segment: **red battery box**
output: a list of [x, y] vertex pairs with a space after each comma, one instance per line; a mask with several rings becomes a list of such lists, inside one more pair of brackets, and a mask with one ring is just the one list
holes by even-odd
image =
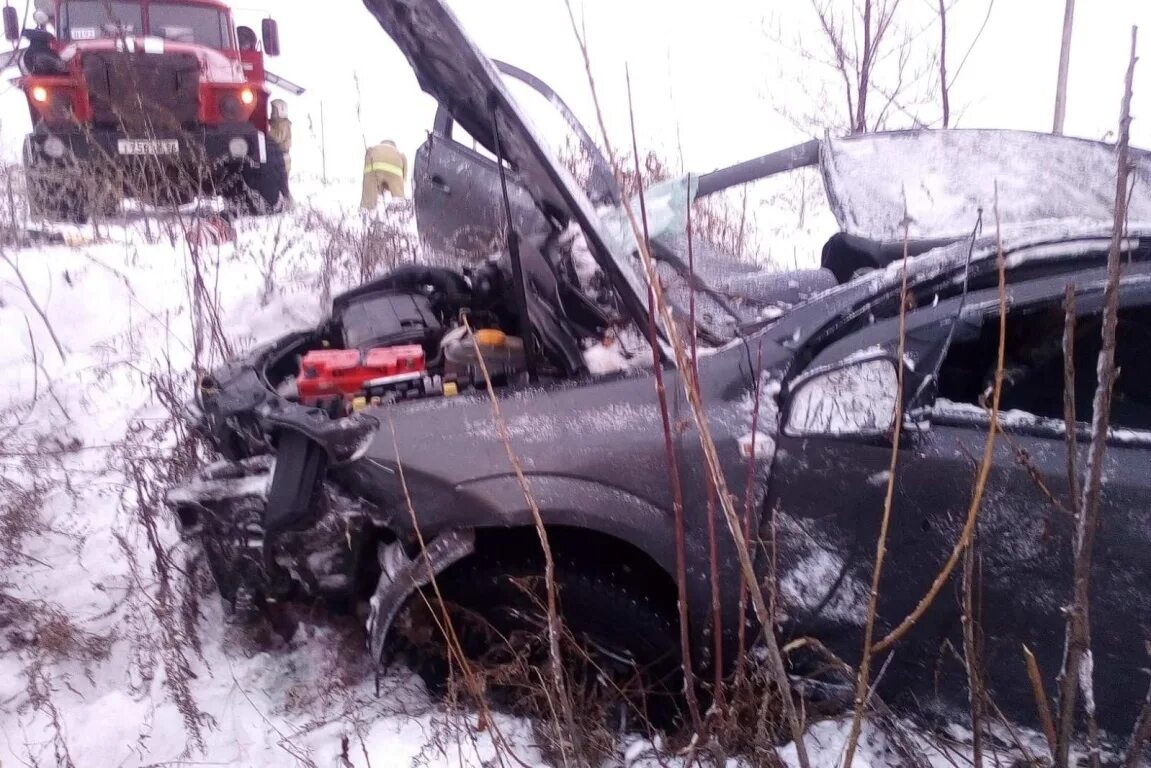
[[314, 405], [319, 401], [338, 396], [348, 400], [362, 394], [367, 382], [394, 377], [417, 377], [425, 371], [424, 349], [419, 344], [374, 348], [363, 351], [352, 349], [310, 351], [301, 359], [297, 388], [300, 402], [306, 405]]

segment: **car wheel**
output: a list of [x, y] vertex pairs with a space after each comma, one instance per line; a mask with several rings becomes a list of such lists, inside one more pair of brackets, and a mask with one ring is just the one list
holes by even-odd
[[[450, 671], [460, 664], [450, 664], [442, 628], [445, 608], [469, 666], [482, 678], [493, 703], [519, 713], [538, 715], [550, 711], [544, 688], [550, 686], [544, 567], [540, 559], [511, 560], [478, 554], [448, 569], [437, 578], [438, 593], [431, 585], [415, 595], [397, 623], [403, 649], [431, 691], [443, 693], [451, 680], [460, 681], [467, 692], [466, 680]], [[555, 571], [559, 608], [564, 630], [563, 654], [567, 687], [579, 714], [597, 712], [614, 727], [622, 718], [634, 725], [650, 724], [662, 728], [674, 727], [681, 713], [683, 680], [676, 620], [620, 570], [584, 566], [572, 559], [557, 556]]]

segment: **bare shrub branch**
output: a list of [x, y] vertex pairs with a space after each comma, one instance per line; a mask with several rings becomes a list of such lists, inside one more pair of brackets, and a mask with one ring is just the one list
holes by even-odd
[[1036, 658], [1027, 646], [1022, 646], [1029, 679], [1031, 684], [1041, 727], [1053, 759], [1056, 751], [1056, 733], [1049, 701]]
[[1111, 411], [1112, 392], [1116, 377], [1115, 356], [1122, 257], [1122, 242], [1125, 236], [1130, 155], [1129, 146], [1134, 73], [1137, 60], [1137, 29], [1132, 27], [1130, 55], [1120, 113], [1117, 149], [1117, 168], [1113, 226], [1109, 251], [1104, 301], [1102, 343], [1097, 365], [1098, 381], [1093, 403], [1091, 438], [1074, 539], [1073, 599], [1068, 615], [1063, 670], [1060, 686], [1059, 728], [1055, 764], [1061, 768], [1068, 765], [1078, 695], [1082, 693], [1090, 731], [1091, 760], [1099, 760], [1096, 733], [1091, 663], [1090, 588], [1094, 541], [1099, 522], [1099, 506]]
[[[653, 361], [653, 371], [665, 443], [665, 455], [672, 491], [675, 534], [677, 599], [679, 614], [679, 629], [684, 681], [684, 689], [694, 730], [698, 733], [701, 723], [700, 712], [695, 690], [695, 679], [693, 674], [687, 606], [686, 545], [683, 494], [678, 461], [674, 443], [656, 324], [655, 300], [654, 289], [649, 286], [648, 295], [649, 320], [647, 330]], [[640, 177], [634, 115], [631, 94], [630, 72], [625, 70], [633, 152], [636, 162], [636, 176]], [[645, 247], [650, 247], [645, 197], [641, 186], [639, 193], [639, 201]], [[693, 354], [692, 367], [680, 374], [691, 380], [690, 386], [695, 386]], [[694, 336], [694, 322], [690, 329]]]
[[844, 761], [846, 768], [852, 766], [867, 705], [866, 697], [870, 683], [871, 662], [874, 655], [872, 647], [880, 589], [894, 498], [899, 449], [903, 428], [903, 401], [906, 368], [904, 364], [906, 343], [907, 285], [908, 276], [907, 270], [910, 217], [905, 210], [903, 226], [904, 233], [901, 266], [900, 307], [898, 322], [898, 349], [896, 358], [898, 370], [892, 440], [886, 490], [867, 609], [861, 661], [856, 681], [853, 718]]
[[[545, 560], [545, 574], [547, 622], [547, 630], [553, 687], [558, 700], [560, 713], [569, 735], [574, 738], [577, 733], [571, 697], [567, 689], [561, 650], [561, 639], [562, 631], [558, 609], [554, 558], [543, 517], [519, 459], [512, 447], [505, 420], [489, 374], [483, 354], [469, 322], [465, 316], [463, 322], [468, 331], [485, 382], [495, 421], [508, 458], [530, 510]], [[560, 741], [565, 762], [571, 759], [571, 746]]]
[[[751, 587], [752, 602], [758, 619], [763, 628], [772, 682], [780, 692], [780, 704], [792, 736], [801, 768], [809, 768], [810, 763], [803, 737], [804, 729], [790, 691], [790, 683], [774, 630], [774, 618], [769, 612], [752, 563], [750, 549], [725, 478], [711, 434], [705, 408], [698, 391], [691, 384], [691, 375], [680, 375], [705, 460], [705, 468], [717, 495], [725, 520], [734, 542], [743, 576]], [[676, 319], [665, 301], [657, 270], [630, 202], [625, 199], [624, 206], [633, 234], [639, 246], [639, 254], [646, 278], [655, 298], [654, 305], [660, 315], [677, 368], [680, 372], [690, 372], [691, 363], [687, 347], [680, 338]], [[619, 174], [619, 164], [612, 149], [592, 73], [590, 57], [584, 36], [580, 33], [570, 1], [565, 0], [573, 31], [581, 50], [602, 137], [615, 171]]]

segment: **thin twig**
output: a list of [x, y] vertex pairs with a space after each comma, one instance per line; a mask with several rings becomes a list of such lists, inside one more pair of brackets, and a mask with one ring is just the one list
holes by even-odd
[[[518, 457], [512, 447], [506, 423], [487, 368], [484, 356], [466, 316], [463, 321], [473, 345], [493, 410], [493, 416], [508, 458], [530, 510], [544, 556], [548, 639], [553, 686], [559, 701], [564, 724], [570, 738], [575, 739], [577, 734], [572, 702], [567, 690], [560, 646], [562, 632], [558, 615], [557, 595], [554, 558], [543, 517]], [[571, 761], [571, 744], [560, 738], [561, 749], [565, 763]]]
[[[763, 345], [757, 345], [757, 359], [753, 381], [750, 450], [747, 461], [743, 516], [743, 531], [745, 539], [750, 539], [750, 530], [756, 475], [757, 440], [762, 390]], [[736, 668], [734, 681], [738, 689], [742, 689], [746, 670], [746, 616], [749, 585], [741, 572], [738, 605], [739, 627], [738, 627]], [[774, 586], [776, 574], [773, 567], [769, 577]], [[775, 604], [773, 599], [771, 610], [774, 616]], [[772, 546], [773, 563], [775, 550], [773, 539]]]
[[[428, 576], [440, 610], [439, 615], [428, 605], [429, 611], [435, 620], [447, 643], [450, 658], [454, 657], [461, 669], [466, 686], [480, 712], [478, 730], [488, 730], [492, 732], [498, 760], [503, 765], [503, 757], [498, 747], [505, 740], [488, 706], [483, 686], [465, 653], [441, 590], [438, 578], [430, 561], [428, 567]], [[398, 440], [393, 419], [389, 418], [389, 425], [392, 433], [393, 449], [397, 457], [396, 470], [407, 509], [421, 552], [427, 552], [426, 542], [411, 497], [400, 453]], [[373, 659], [373, 663], [378, 663], [379, 659]]]
[[946, 65], [947, 57], [947, 29], [946, 16], [947, 12], [945, 0], [939, 0], [940, 38], [940, 49], [939, 60], [940, 82], [942, 113], [942, 127], [947, 129], [950, 125], [950, 99]]
[[38, 399], [39, 387], [39, 373], [40, 365], [39, 356], [35, 339], [30, 323], [25, 313], [24, 317], [33, 365], [33, 389], [31, 401], [33, 410]]
[[1073, 598], [1068, 617], [1063, 669], [1060, 691], [1059, 731], [1055, 764], [1060, 768], [1068, 765], [1078, 693], [1082, 693], [1088, 721], [1091, 759], [1094, 766], [1098, 764], [1099, 754], [1091, 662], [1090, 587], [1094, 541], [1099, 522], [1099, 505], [1114, 382], [1116, 377], [1115, 356], [1123, 241], [1125, 233], [1130, 154], [1129, 147], [1134, 70], [1137, 60], [1137, 28], [1132, 27], [1131, 47], [1120, 116], [1117, 149], [1117, 169], [1113, 227], [1108, 257], [1108, 275], [1104, 293], [1104, 309], [1101, 347], [1097, 364], [1098, 380], [1093, 403], [1091, 444], [1088, 451], [1086, 475], [1076, 524]]
[[45, 310], [36, 299], [21, 270], [16, 262], [8, 253], [0, 251], [0, 256], [14, 272], [21, 286], [22, 291], [29, 303], [40, 318], [48, 331], [62, 361], [66, 361], [67, 357], [65, 350], [50, 321]]
[[967, 549], [964, 558], [964, 571], [962, 588], [964, 661], [968, 679], [972, 737], [972, 760], [974, 768], [983, 768], [983, 739], [985, 695], [982, 676], [983, 672], [981, 641], [975, 596], [976, 588], [976, 565], [978, 542], [978, 534]]
[[[685, 525], [682, 485], [674, 442], [656, 324], [654, 287], [649, 286], [648, 295], [649, 322], [647, 328], [653, 361], [653, 369], [665, 443], [665, 454], [673, 497], [676, 558], [676, 574], [681, 660], [684, 676], [684, 689], [689, 712], [695, 732], [700, 732], [701, 721], [699, 707], [695, 692], [695, 682], [691, 656], [690, 633], [687, 610], [687, 587]], [[642, 179], [637, 141], [629, 70], [625, 67], [631, 134], [637, 181]], [[638, 191], [644, 242], [647, 248], [649, 233], [645, 198], [641, 181]], [[694, 369], [690, 369], [682, 374], [690, 379]]]
[[854, 711], [844, 762], [846, 768], [851, 768], [860, 735], [862, 722], [865, 711], [865, 698], [870, 682], [871, 661], [874, 655], [872, 647], [879, 596], [879, 590], [886, 553], [887, 540], [892, 512], [903, 417], [903, 397], [906, 367], [903, 363], [906, 343], [907, 283], [907, 263], [909, 255], [909, 234], [910, 218], [905, 209], [903, 225], [903, 250], [901, 266], [901, 280], [898, 349], [896, 360], [898, 368], [892, 443], [889, 462], [888, 478], [880, 529], [876, 547], [876, 556], [869, 596], [861, 661], [856, 681]]
[[1075, 285], [1068, 284], [1065, 291], [1065, 318], [1062, 344], [1064, 361], [1064, 413], [1066, 440], [1066, 458], [1071, 512], [1077, 519], [1079, 511], [1079, 480], [1077, 464], [1078, 444], [1077, 440], [1075, 390], [1074, 340], [1076, 323], [1075, 296]]
[[912, 628], [930, 607], [950, 577], [963, 551], [969, 546], [974, 533], [994, 454], [995, 439], [998, 432], [999, 405], [1002, 388], [1006, 343], [1006, 276], [1005, 255], [1003, 250], [998, 207], [998, 187], [996, 183], [995, 189], [996, 246], [999, 281], [999, 336], [988, 431], [982, 459], [977, 474], [965, 525], [948, 559], [925, 595], [910, 614], [873, 648], [873, 652], [878, 653], [889, 649]]
[[1051, 754], [1053, 759], [1056, 751], [1056, 733], [1049, 701], [1036, 658], [1030, 649], [1024, 644], [1023, 651], [1041, 726]]

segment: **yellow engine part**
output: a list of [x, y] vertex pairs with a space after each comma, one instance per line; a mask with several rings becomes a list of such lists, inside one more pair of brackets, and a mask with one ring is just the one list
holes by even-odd
[[480, 329], [475, 332], [475, 338], [478, 344], [483, 346], [498, 347], [504, 347], [507, 341], [507, 336], [503, 331], [496, 329]]

